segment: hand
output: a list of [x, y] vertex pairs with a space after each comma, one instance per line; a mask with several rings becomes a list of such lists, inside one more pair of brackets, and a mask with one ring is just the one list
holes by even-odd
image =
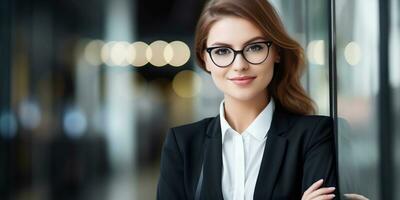
[[369, 199], [361, 195], [357, 194], [345, 194], [343, 195], [347, 198], [345, 199], [354, 200], [369, 200]]
[[335, 189], [335, 187], [320, 188], [322, 186], [323, 180], [324, 179], [320, 179], [320, 180], [311, 185], [304, 193], [302, 199], [303, 200], [329, 200], [334, 198], [335, 196], [333, 193]]

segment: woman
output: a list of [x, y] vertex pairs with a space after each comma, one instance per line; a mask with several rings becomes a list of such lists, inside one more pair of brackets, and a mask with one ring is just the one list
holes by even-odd
[[313, 103], [301, 86], [300, 79], [304, 67], [302, 47], [287, 35], [274, 8], [265, 0], [215, 0], [208, 3], [204, 9], [198, 22], [195, 41], [196, 57], [199, 65], [211, 75], [218, 89], [225, 94], [220, 106], [220, 114], [194, 123], [172, 128], [168, 131], [163, 149], [161, 161], [161, 172], [158, 185], [157, 198], [170, 200], [189, 199], [203, 199], [207, 200], [222, 199], [228, 200], [232, 199], [333, 199], [337, 184], [334, 141], [332, 131], [332, 123], [330, 118], [321, 116], [310, 116], [314, 112]]

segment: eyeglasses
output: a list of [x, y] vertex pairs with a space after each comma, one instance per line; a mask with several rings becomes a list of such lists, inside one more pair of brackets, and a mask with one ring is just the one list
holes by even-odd
[[265, 41], [259, 42], [251, 43], [247, 45], [241, 50], [235, 50], [230, 47], [210, 47], [206, 49], [211, 59], [216, 66], [224, 68], [232, 64], [235, 59], [237, 54], [241, 54], [248, 63], [256, 65], [263, 63], [267, 58], [269, 54], [270, 48], [272, 45], [272, 41]]

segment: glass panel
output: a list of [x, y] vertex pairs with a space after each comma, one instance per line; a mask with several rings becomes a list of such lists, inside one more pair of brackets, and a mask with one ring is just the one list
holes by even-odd
[[365, 1], [361, 0], [350, 1], [344, 0], [336, 0], [337, 45], [337, 75], [338, 113], [339, 117], [338, 124], [338, 128], [339, 150], [338, 148], [339, 162], [340, 188], [341, 193], [354, 193], [366, 196], [370, 199], [378, 199], [379, 195], [379, 182], [378, 169], [379, 165], [378, 126], [379, 121], [378, 116], [378, 86], [379, 52], [378, 54], [379, 29], [378, 0]]
[[392, 91], [392, 95], [393, 109], [394, 119], [392, 119], [394, 131], [393, 129], [394, 142], [393, 146], [394, 150], [393, 156], [395, 157], [394, 162], [395, 165], [394, 170], [395, 175], [394, 182], [394, 199], [400, 199], [400, 142], [400, 123], [398, 123], [400, 120], [400, 55], [400, 16], [400, 0], [391, 0], [390, 4], [391, 12], [391, 30], [389, 44], [390, 44], [389, 49], [390, 54], [389, 55], [390, 60], [389, 65], [390, 83]]
[[[196, 22], [204, 1], [150, 0], [86, 0], [49, 1], [35, 0], [5, 0], [0, 3], [1, 48], [10, 54], [0, 54], [0, 88], [10, 85], [11, 91], [2, 90], [0, 99], [0, 199], [10, 199], [3, 196], [5, 190], [12, 199], [155, 199], [161, 148], [168, 127], [194, 121], [197, 116], [210, 116], [210, 110], [192, 108], [199, 95], [198, 91], [204, 80], [195, 69], [190, 50]], [[208, 86], [208, 101], [217, 95]], [[10, 42], [10, 49], [3, 45], [3, 41]], [[5, 97], [11, 101], [10, 111]], [[207, 101], [203, 108], [209, 106]], [[4, 129], [12, 130], [5, 133]]]
[[286, 28], [292, 37], [294, 37], [303, 47], [306, 54], [307, 70], [304, 75], [302, 81], [303, 85], [317, 105], [317, 114], [324, 115], [329, 115], [329, 78], [328, 47], [329, 30], [328, 1], [312, 0], [295, 1], [285, 0], [274, 0], [276, 1], [271, 1], [278, 10], [279, 13], [282, 18]]
[[329, 102], [329, 49], [329, 20], [328, 11], [329, 1], [308, 0], [305, 1], [306, 15], [306, 20], [305, 24], [306, 30], [306, 37], [307, 43], [306, 50], [308, 61], [308, 88], [311, 96], [318, 105], [318, 114], [327, 115], [328, 117], [330, 111]]

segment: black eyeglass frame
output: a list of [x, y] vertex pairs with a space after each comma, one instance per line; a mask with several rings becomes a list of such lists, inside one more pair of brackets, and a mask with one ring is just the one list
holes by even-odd
[[[237, 53], [238, 54], [241, 54], [245, 60], [249, 63], [254, 65], [258, 65], [262, 63], [268, 58], [270, 51], [270, 49], [272, 45], [272, 41], [260, 41], [262, 42], [257, 42], [251, 43], [245, 46], [243, 49], [239, 50], [234, 50], [233, 48], [229, 47], [220, 46], [214, 47], [210, 47], [206, 48], [206, 52], [210, 55], [209, 56], [215, 65], [222, 68], [225, 68], [229, 66], [233, 63], [236, 58]], [[261, 62], [253, 63], [249, 61], [243, 53], [244, 49], [247, 49], [245, 48], [251, 45], [258, 44], [260, 43], [267, 44], [268, 52], [266, 56]], [[227, 48], [233, 51], [234, 55], [233, 59], [232, 60], [229, 64], [223, 66], [216, 64], [211, 54], [212, 50], [216, 49], [218, 48]]]

